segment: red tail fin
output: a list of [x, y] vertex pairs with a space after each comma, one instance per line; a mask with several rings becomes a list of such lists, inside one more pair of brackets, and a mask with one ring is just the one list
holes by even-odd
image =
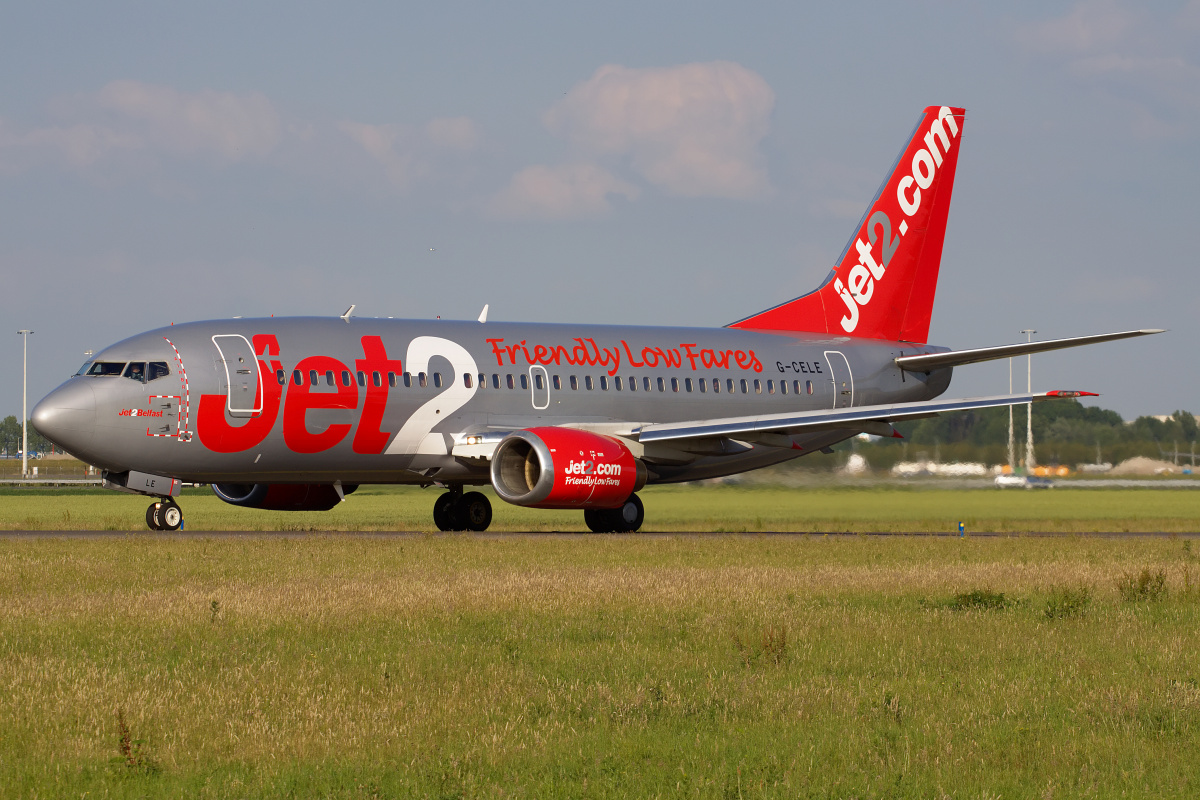
[[962, 108], [927, 107], [912, 136], [851, 238], [835, 269], [818, 290], [730, 325], [735, 328], [813, 332], [922, 343], [927, 341], [964, 117]]

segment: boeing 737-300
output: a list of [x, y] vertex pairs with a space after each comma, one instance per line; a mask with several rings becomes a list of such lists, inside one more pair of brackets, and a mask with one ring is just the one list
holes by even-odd
[[528, 323], [371, 319], [355, 317], [234, 319], [174, 325], [136, 335], [104, 349], [34, 407], [35, 429], [70, 453], [102, 469], [105, 487], [154, 498], [145, 515], [150, 529], [175, 530], [184, 522], [177, 498], [183, 482], [210, 484], [219, 498], [235, 505], [266, 509], [331, 509], [362, 484], [409, 484], [444, 487], [433, 505], [433, 520], [440, 530], [486, 530], [493, 515], [486, 495], [466, 488], [488, 485], [507, 503], [538, 508], [579, 509], [593, 531], [636, 531], [643, 523], [642, 486], [732, 475], [824, 450], [861, 432], [899, 437], [893, 424], [953, 411], [1029, 403], [1087, 393], [1063, 390], [943, 401], [955, 366], [1159, 332], [1140, 330], [960, 351], [927, 344], [964, 117], [960, 108], [928, 107], [825, 282], [809, 294], [716, 329]]

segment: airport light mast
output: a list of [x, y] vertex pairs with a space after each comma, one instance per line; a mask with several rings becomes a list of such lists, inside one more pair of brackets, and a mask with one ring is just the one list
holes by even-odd
[[16, 332], [23, 337], [23, 374], [22, 397], [22, 479], [26, 478], [28, 474], [28, 442], [27, 427], [28, 423], [27, 402], [27, 361], [28, 339], [35, 331], [23, 329]]
[[[1008, 409], [1009, 422], [1008, 429], [1008, 462], [1010, 474], [1015, 474], [1016, 470], [1014, 423], [1014, 415], [1013, 406], [1009, 404]], [[1009, 394], [1013, 394], [1013, 384], [1012, 357], [1008, 357], [1009, 381]]]
[[[1026, 468], [1028, 473], [1032, 474], [1036, 464], [1034, 452], [1032, 425], [1032, 411], [1033, 405], [1031, 401], [1027, 408], [1027, 423]], [[1032, 359], [1032, 352], [1027, 357], [1027, 392], [1032, 395], [1031, 365]], [[1037, 331], [1032, 328], [1020, 331], [1027, 336], [1027, 342], [1031, 342], [1031, 338]]]

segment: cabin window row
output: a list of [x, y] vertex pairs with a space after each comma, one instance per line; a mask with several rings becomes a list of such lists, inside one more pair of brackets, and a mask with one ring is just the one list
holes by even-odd
[[[584, 390], [647, 392], [721, 393], [762, 394], [814, 394], [813, 381], [787, 381], [707, 378], [621, 377], [566, 376], [553, 375], [550, 379], [554, 389], [560, 391], [566, 387], [573, 391]], [[349, 387], [354, 383], [361, 387], [371, 385], [381, 387], [385, 379], [390, 387], [442, 388], [445, 384], [441, 373], [387, 373], [358, 371], [354, 373], [344, 370], [337, 376], [333, 370], [324, 372], [293, 370], [291, 380], [294, 385], [320, 385]], [[531, 377], [526, 373], [501, 375], [494, 373], [490, 375], [490, 387], [529, 390]], [[540, 391], [546, 388], [544, 374], [536, 373], [532, 376], [534, 388]], [[474, 388], [476, 377], [468, 372], [462, 376], [465, 388]], [[480, 389], [488, 386], [488, 374], [480, 373], [477, 378]], [[283, 386], [287, 379], [285, 370], [278, 370], [276, 376], [278, 383]]]

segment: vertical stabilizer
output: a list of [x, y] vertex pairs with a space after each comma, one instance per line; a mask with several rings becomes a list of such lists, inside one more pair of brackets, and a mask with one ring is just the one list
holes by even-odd
[[814, 332], [877, 339], [923, 343], [927, 340], [964, 119], [963, 108], [927, 107], [912, 135], [852, 236], [835, 269], [816, 291], [729, 325], [734, 328]]

